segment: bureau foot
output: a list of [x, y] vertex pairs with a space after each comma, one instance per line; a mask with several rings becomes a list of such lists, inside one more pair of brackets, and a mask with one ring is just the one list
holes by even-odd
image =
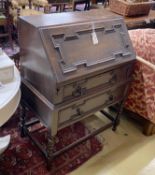
[[115, 122], [117, 121], [115, 121], [112, 128], [113, 131], [116, 131], [118, 124], [119, 126], [120, 121]]
[[26, 107], [22, 106], [20, 110], [20, 133], [21, 137], [25, 137], [26, 135], [25, 130], [24, 127], [25, 129], [25, 125], [26, 111]]
[[112, 130], [115, 131], [116, 131], [117, 127], [118, 126], [120, 122], [120, 118], [123, 108], [124, 101], [123, 100], [120, 104], [120, 106], [118, 110], [117, 114], [113, 123], [113, 125]]
[[50, 137], [48, 137], [47, 152], [47, 168], [49, 171], [52, 167], [52, 162], [54, 155], [53, 157], [54, 149], [55, 141], [55, 137], [48, 136]]
[[119, 107], [117, 113], [117, 114], [113, 123], [113, 125], [112, 130], [115, 131], [116, 131], [118, 124], [119, 126], [120, 121], [120, 117], [123, 110], [123, 108], [125, 101], [127, 97], [128, 89], [128, 85], [125, 89], [124, 93], [124, 97], [123, 97], [122, 101], [120, 101]]
[[21, 128], [20, 129], [20, 136], [22, 137], [26, 137], [26, 135], [23, 127]]

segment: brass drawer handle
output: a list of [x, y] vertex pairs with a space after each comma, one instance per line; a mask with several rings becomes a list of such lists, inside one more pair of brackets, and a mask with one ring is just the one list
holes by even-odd
[[109, 83], [115, 83], [117, 80], [117, 75], [115, 73], [110, 80]]
[[77, 97], [81, 96], [85, 94], [86, 94], [86, 88], [82, 88], [80, 86], [76, 87], [76, 89], [72, 92], [72, 96]]
[[81, 116], [84, 112], [79, 108], [76, 109], [76, 114], [72, 115], [71, 119], [74, 120], [75, 120], [81, 117]]
[[109, 96], [107, 100], [106, 99], [105, 104], [109, 104], [114, 101], [114, 96], [111, 94], [109, 94]]
[[77, 108], [76, 111], [77, 111], [77, 115], [82, 115], [83, 113], [83, 111], [79, 108]]
[[110, 94], [109, 99], [110, 102], [114, 100], [114, 96], [112, 94], [111, 96]]

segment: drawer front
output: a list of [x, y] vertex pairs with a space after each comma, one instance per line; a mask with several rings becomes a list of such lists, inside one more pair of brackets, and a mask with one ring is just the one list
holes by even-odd
[[109, 71], [95, 76], [91, 77], [88, 78], [75, 83], [70, 84], [63, 87], [61, 89], [59, 92], [59, 97], [60, 101], [64, 101], [78, 97], [85, 95], [92, 90], [99, 87], [106, 88], [108, 88], [115, 84], [119, 83], [124, 82], [128, 79], [129, 79], [131, 75], [129, 73], [131, 69], [131, 66], [129, 65], [127, 66], [121, 67], [121, 68]]
[[69, 106], [60, 110], [58, 113], [58, 123], [61, 124], [65, 122], [67, 122], [79, 119], [86, 115], [87, 115], [92, 112], [95, 112], [102, 108], [104, 107], [102, 106], [107, 106], [120, 100], [123, 98], [124, 86], [117, 88], [113, 90], [109, 90], [103, 93], [101, 93], [95, 96], [82, 100], [77, 101], [73, 103]]

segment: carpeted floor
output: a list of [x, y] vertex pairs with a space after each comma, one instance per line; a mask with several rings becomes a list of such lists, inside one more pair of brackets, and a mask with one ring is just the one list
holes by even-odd
[[[52, 167], [50, 172], [47, 171], [46, 166], [45, 159], [38, 150], [31, 142], [28, 138], [21, 138], [18, 126], [19, 124], [19, 113], [17, 112], [4, 126], [0, 128], [0, 136], [11, 134], [11, 143], [9, 147], [0, 157], [0, 175], [64, 175], [70, 172], [85, 162], [102, 149], [102, 144], [95, 137], [79, 145], [56, 158], [51, 165]], [[71, 126], [63, 129], [58, 132], [58, 141], [55, 145], [55, 150], [58, 150], [67, 145], [71, 143], [77, 139], [87, 134], [89, 131], [84, 125], [83, 123], [79, 122]], [[45, 148], [46, 146], [46, 141], [47, 133], [45, 129], [38, 132], [34, 133], [36, 137]]]
[[[2, 127], [0, 129], [0, 136], [3, 136], [9, 134], [11, 135], [11, 142], [8, 148], [0, 157], [0, 175], [63, 175], [67, 174], [78, 167], [97, 153], [102, 149], [102, 145], [96, 137], [93, 138], [68, 151], [55, 159], [51, 165], [52, 167], [51, 172], [47, 171], [46, 167], [46, 163], [44, 158], [41, 154], [39, 150], [34, 146], [28, 138], [21, 138], [19, 130], [19, 111], [17, 111], [15, 115]], [[55, 150], [59, 150], [65, 146], [73, 142], [79, 138], [86, 135], [89, 131], [83, 123], [79, 122], [71, 126], [63, 129], [58, 132], [58, 141], [55, 145]], [[14, 50], [10, 49], [9, 44], [2, 44], [2, 48], [7, 54], [7, 55], [11, 57], [19, 52], [19, 46], [14, 42]], [[34, 133], [36, 137], [46, 149], [47, 133], [45, 129], [38, 132]]]

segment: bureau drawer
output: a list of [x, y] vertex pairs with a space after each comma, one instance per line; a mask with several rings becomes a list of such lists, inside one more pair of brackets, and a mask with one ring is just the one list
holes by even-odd
[[103, 93], [99, 93], [99, 94], [92, 97], [90, 97], [86, 99], [77, 101], [73, 103], [67, 107], [62, 109], [58, 112], [58, 123], [61, 124], [68, 121], [68, 122], [71, 121], [76, 120], [81, 118], [82, 120], [82, 117], [89, 114], [90, 113], [95, 112], [99, 110], [105, 106], [107, 106], [116, 102], [122, 99], [123, 98], [124, 86], [122, 86], [120, 87], [112, 90], [104, 91]]
[[125, 66], [118, 68], [120, 69], [115, 69], [107, 72], [96, 75], [97, 76], [90, 77], [72, 84], [66, 85], [64, 87], [63, 86], [59, 92], [59, 96], [61, 99], [61, 101], [64, 101], [75, 98], [75, 97], [79, 97], [83, 95], [85, 95], [92, 90], [99, 87], [107, 88], [110, 87], [115, 84], [119, 83], [124, 82], [130, 78], [132, 76], [129, 73], [131, 69], [131, 65], [127, 65]]

